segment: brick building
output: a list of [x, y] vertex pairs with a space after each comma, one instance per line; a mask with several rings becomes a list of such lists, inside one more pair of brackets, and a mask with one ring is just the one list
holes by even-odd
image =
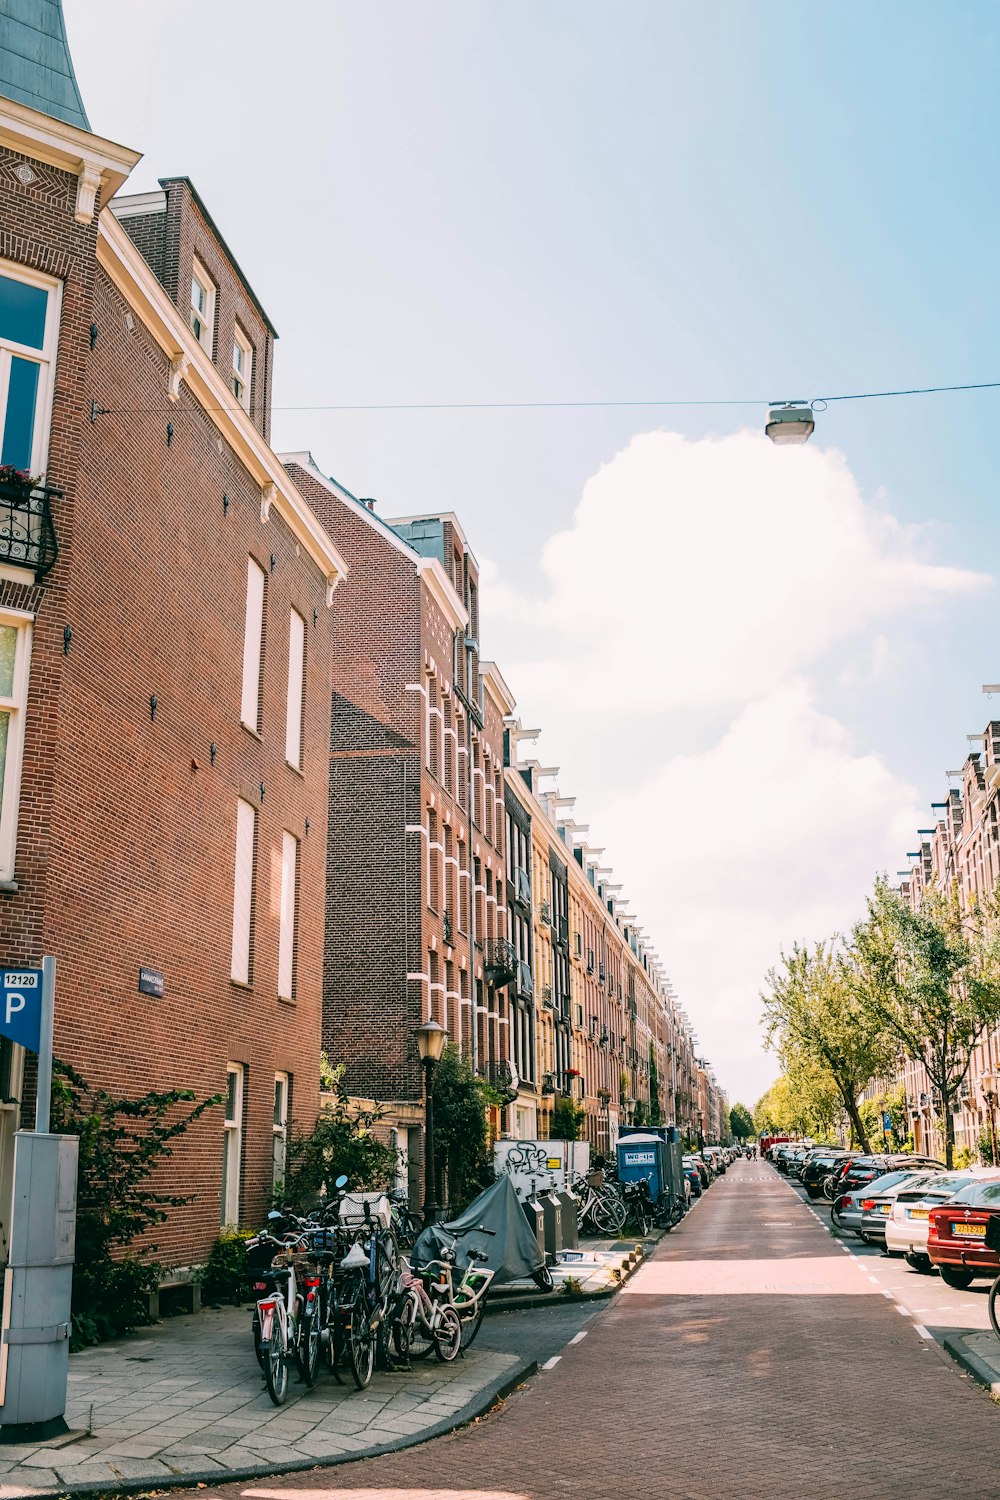
[[496, 665], [479, 660], [478, 567], [457, 518], [450, 514], [382, 521], [374, 507], [322, 474], [307, 452], [284, 456], [288, 472], [341, 550], [350, 568], [333, 617], [334, 649], [323, 1036], [332, 1061], [345, 1064], [345, 1082], [351, 1095], [381, 1102], [401, 1160], [401, 1176], [419, 1202], [423, 1099], [415, 1032], [429, 1017], [439, 1022], [479, 1073], [503, 1084], [509, 1057], [508, 973], [497, 945], [506, 935], [503, 764], [503, 721], [514, 705]]
[[[176, 1143], [170, 1182], [193, 1199], [157, 1236], [159, 1259], [169, 1266], [202, 1259], [223, 1222], [257, 1218], [280, 1170], [289, 1111], [308, 1124], [317, 1113], [327, 809], [332, 593], [346, 566], [266, 442], [274, 329], [189, 182], [170, 179], [159, 192], [110, 202], [138, 156], [91, 133], [76, 91], [56, 0], [47, 0], [31, 22], [7, 21], [0, 44], [0, 461], [42, 478], [30, 491], [6, 484], [0, 494], [0, 731], [4, 764], [0, 816], [0, 963], [36, 964], [45, 952], [58, 957], [54, 1050], [94, 1086], [129, 1095], [181, 1086], [225, 1100]], [[9, 1200], [10, 1141], [30, 1064], [8, 1043], [3, 1047], [0, 1219]]]

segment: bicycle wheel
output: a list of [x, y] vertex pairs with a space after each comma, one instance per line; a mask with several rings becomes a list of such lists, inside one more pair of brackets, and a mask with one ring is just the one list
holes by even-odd
[[843, 1224], [840, 1215], [841, 1198], [837, 1198], [832, 1202], [831, 1209], [831, 1221], [834, 1226], [839, 1229], [843, 1229]]
[[832, 1202], [834, 1197], [834, 1179], [832, 1175], [829, 1175], [824, 1178], [822, 1185], [822, 1192], [825, 1199]]
[[276, 1406], [282, 1405], [286, 1399], [288, 1379], [287, 1356], [278, 1319], [274, 1318], [271, 1334], [265, 1349], [265, 1362], [264, 1369], [266, 1386], [269, 1397]]
[[373, 1376], [375, 1359], [375, 1335], [363, 1296], [358, 1296], [350, 1311], [350, 1324], [347, 1334], [347, 1350], [349, 1362], [356, 1387], [362, 1391], [368, 1386]]
[[463, 1350], [468, 1349], [476, 1338], [485, 1314], [485, 1293], [483, 1293], [473, 1311], [467, 1316], [461, 1318], [462, 1337], [461, 1346]]
[[308, 1311], [302, 1317], [296, 1351], [296, 1362], [304, 1383], [310, 1388], [315, 1386], [319, 1370], [320, 1336], [319, 1321], [317, 1313]]
[[462, 1326], [457, 1312], [452, 1305], [444, 1305], [440, 1310], [437, 1324], [434, 1331], [434, 1347], [438, 1358], [445, 1362], [452, 1362], [457, 1356], [462, 1346]]
[[550, 1271], [547, 1265], [544, 1265], [532, 1273], [532, 1279], [541, 1291], [549, 1292], [553, 1290], [554, 1282]]
[[989, 1293], [988, 1308], [991, 1325], [996, 1336], [1000, 1340], [1000, 1275], [994, 1280]]
[[411, 1360], [422, 1360], [427, 1358], [434, 1348], [434, 1339], [423, 1318], [417, 1294], [411, 1291], [400, 1309], [399, 1320], [405, 1335], [408, 1350]]

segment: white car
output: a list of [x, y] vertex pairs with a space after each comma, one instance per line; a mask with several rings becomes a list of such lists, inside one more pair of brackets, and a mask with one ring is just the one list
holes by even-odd
[[897, 1195], [885, 1227], [885, 1247], [889, 1254], [902, 1254], [912, 1270], [930, 1272], [931, 1264], [927, 1250], [930, 1209], [948, 1200], [959, 1190], [977, 1179], [1000, 1176], [995, 1168], [967, 1168], [959, 1172], [937, 1174], [927, 1185], [901, 1189]]

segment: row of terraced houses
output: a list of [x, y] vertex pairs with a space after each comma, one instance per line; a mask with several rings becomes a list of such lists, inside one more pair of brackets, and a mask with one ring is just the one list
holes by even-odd
[[[917, 831], [916, 848], [907, 852], [908, 866], [899, 872], [901, 893], [916, 910], [928, 889], [956, 890], [964, 906], [995, 892], [1000, 882], [1000, 721], [990, 721], [981, 736], [970, 737], [979, 747], [968, 752], [941, 801], [931, 804], [932, 826]], [[1000, 1031], [999, 1027], [984, 1036], [974, 1051], [954, 1116], [955, 1146], [967, 1149], [975, 1159], [993, 1155], [998, 1133], [997, 1085], [1000, 1074]], [[941, 1101], [922, 1064], [906, 1059], [895, 1079], [878, 1084], [903, 1088], [916, 1151], [943, 1157], [944, 1139], [940, 1118]]]
[[[622, 1122], [657, 1112], [692, 1138], [722, 1135], [729, 1110], [653, 949], [548, 769], [529, 758], [512, 688], [479, 648], [479, 568], [460, 521], [451, 511], [388, 520], [325, 474], [308, 452], [278, 456], [269, 445], [276, 330], [191, 180], [164, 178], [155, 192], [122, 192], [139, 156], [90, 130], [66, 45], [59, 0], [16, 0], [0, 20], [0, 963], [26, 965], [57, 955], [55, 1050], [93, 1085], [126, 1095], [179, 1086], [224, 1099], [177, 1142], [171, 1169], [193, 1202], [158, 1233], [159, 1259], [179, 1267], [203, 1258], [222, 1224], [256, 1219], [281, 1173], [290, 1123], [312, 1124], [320, 1106], [319, 1051], [344, 1064], [351, 1093], [383, 1101], [405, 1181], [419, 1181], [424, 1119], [415, 1030], [433, 1017], [506, 1103], [494, 1110], [494, 1132], [545, 1137], [558, 1095], [580, 1100], [593, 1144], [608, 1147]], [[0, 1049], [0, 1221], [10, 1200], [11, 1137], [33, 1085], [33, 1057], [5, 1040]]]

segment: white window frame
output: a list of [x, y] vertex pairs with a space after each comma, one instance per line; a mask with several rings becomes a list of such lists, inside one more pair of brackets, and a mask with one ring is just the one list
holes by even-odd
[[286, 762], [297, 770], [302, 768], [302, 723], [305, 682], [305, 648], [306, 634], [305, 619], [293, 608], [290, 612], [286, 728]]
[[264, 618], [266, 606], [267, 574], [251, 555], [248, 559], [241, 711], [241, 722], [255, 734], [260, 731], [260, 678], [263, 652]]
[[257, 812], [253, 804], [239, 798], [237, 807], [233, 893], [233, 924], [231, 978], [236, 983], [248, 985], [252, 982], [252, 942], [254, 919], [254, 874]]
[[[226, 1117], [224, 1123], [223, 1167], [221, 1189], [221, 1225], [238, 1226], [240, 1209], [240, 1183], [242, 1163], [243, 1112], [245, 1073], [244, 1064], [226, 1062]], [[231, 1116], [229, 1110], [229, 1081], [234, 1076], [236, 1080], [234, 1095], [234, 1109]]]
[[[192, 264], [189, 321], [198, 341], [211, 358], [214, 350], [214, 326], [217, 289], [214, 281], [199, 258], [195, 255]], [[195, 282], [200, 283], [205, 293], [205, 307], [203, 311], [196, 306], [194, 298]], [[194, 326], [196, 319], [202, 323], [202, 335], [198, 334]]]
[[272, 1132], [272, 1186], [276, 1189], [284, 1182], [287, 1160], [287, 1142], [289, 1113], [290, 1077], [287, 1072], [276, 1072], [274, 1076], [275, 1087]]
[[2, 448], [3, 427], [6, 411], [11, 356], [21, 358], [39, 365], [39, 374], [30, 465], [32, 474], [44, 477], [47, 469], [55, 367], [61, 314], [62, 282], [6, 260], [0, 260], [0, 275], [44, 290], [49, 294], [42, 350], [0, 337], [0, 448]]
[[[235, 324], [233, 338], [233, 358], [232, 381], [234, 393], [240, 405], [249, 413], [251, 400], [251, 384], [253, 372], [254, 348], [250, 341], [239, 326]], [[237, 353], [243, 355], [243, 369], [238, 368]]]
[[295, 948], [297, 909], [296, 893], [299, 840], [286, 830], [282, 836], [278, 961], [278, 994], [280, 999], [295, 1000]]
[[18, 821], [32, 637], [33, 615], [21, 611], [0, 610], [0, 626], [15, 628], [18, 632], [15, 653], [12, 693], [10, 697], [0, 696], [0, 710], [9, 714], [7, 753], [3, 776], [3, 792], [0, 804], [0, 880], [14, 880]]

